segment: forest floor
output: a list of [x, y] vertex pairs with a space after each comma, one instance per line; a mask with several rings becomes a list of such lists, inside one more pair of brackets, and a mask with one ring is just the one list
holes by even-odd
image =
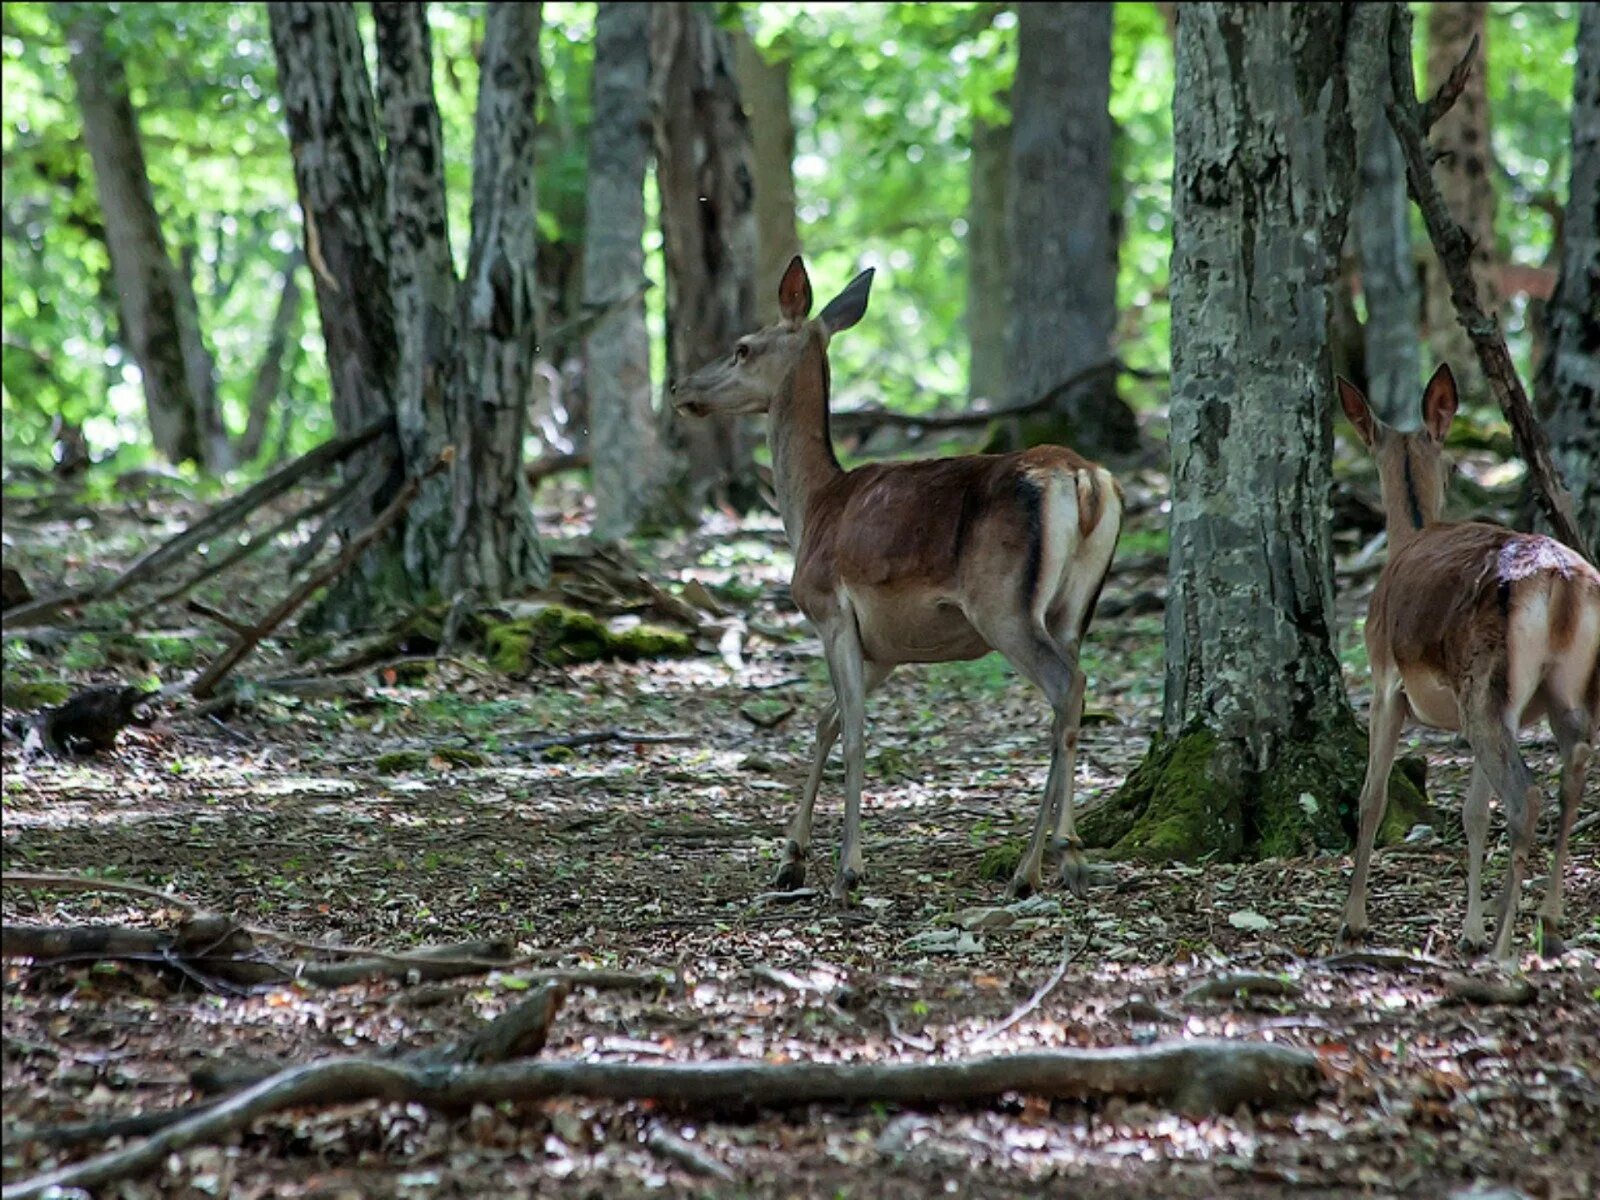
[[[1376, 856], [1371, 903], [1375, 944], [1412, 955], [1409, 966], [1330, 964], [1350, 859], [1338, 856], [1162, 867], [1113, 864], [1081, 902], [1055, 889], [998, 917], [1005, 885], [984, 869], [1026, 833], [1046, 774], [1047, 707], [998, 660], [898, 671], [870, 702], [865, 884], [854, 909], [838, 911], [825, 896], [840, 819], [838, 759], [824, 781], [809, 881], [819, 893], [783, 902], [768, 898], [826, 684], [817, 648], [786, 603], [787, 559], [775, 521], [716, 522], [640, 551], [660, 579], [745, 589], [744, 612], [774, 632], [747, 640], [742, 655], [546, 668], [510, 680], [470, 653], [413, 670], [365, 670], [357, 696], [326, 700], [267, 697], [229, 721], [170, 719], [124, 731], [116, 751], [75, 762], [32, 755], [8, 738], [4, 762], [4, 869], [82, 873], [166, 888], [212, 911], [305, 938], [387, 948], [494, 937], [548, 967], [660, 969], [672, 982], [645, 994], [577, 988], [554, 1023], [544, 1057], [614, 1062], [930, 1060], [1026, 1048], [1123, 1045], [1203, 1036], [1270, 1040], [1316, 1052], [1326, 1081], [1310, 1105], [1192, 1120], [1143, 1103], [1009, 1102], [925, 1111], [817, 1106], [778, 1114], [675, 1113], [636, 1103], [569, 1100], [481, 1108], [455, 1118], [377, 1101], [277, 1114], [227, 1142], [169, 1156], [158, 1173], [105, 1194], [255, 1197], [750, 1195], [1443, 1196], [1493, 1182], [1552, 1200], [1600, 1191], [1600, 838], [1592, 825], [1577, 839], [1567, 880], [1570, 948], [1561, 959], [1522, 958], [1523, 1004], [1464, 1000], [1457, 974], [1497, 977], [1454, 951], [1465, 902], [1459, 806], [1468, 767], [1456, 738], [1409, 731], [1402, 751], [1426, 752], [1438, 826]], [[192, 1067], [243, 1056], [291, 1061], [442, 1043], [527, 996], [524, 970], [425, 985], [285, 986], [250, 995], [207, 989], [146, 964], [10, 962], [4, 972], [5, 1178], [8, 1184], [98, 1148], [53, 1151], [18, 1136], [22, 1129], [190, 1103]], [[1076, 780], [1080, 805], [1109, 795], [1140, 757], [1160, 716], [1162, 619], [1134, 605], [1097, 623], [1088, 641], [1089, 711]], [[46, 580], [120, 562], [194, 513], [193, 506], [141, 502], [31, 520], [7, 503], [6, 558]], [[222, 643], [183, 616], [153, 620], [144, 660], [104, 631], [39, 646], [7, 637], [7, 680], [175, 681]], [[132, 897], [7, 889], [8, 923], [171, 925], [176, 912]], [[1150, 508], [1125, 539], [1108, 602], [1162, 590], [1159, 513]], [[1374, 576], [1357, 570], [1339, 579], [1351, 696], [1366, 711], [1355, 621]], [[1185, 992], [1232, 971], [1287, 979], [1286, 993], [1199, 1001]], [[691, 740], [519, 751], [531, 738], [616, 729]], [[282, 592], [281, 565], [269, 554], [214, 601]], [[712, 1177], [649, 1144], [659, 1123], [727, 1174]], [[1067, 975], [1023, 1020], [978, 1044], [1052, 975], [1069, 947]], [[1519, 945], [1527, 950], [1546, 857], [1524, 893]], [[1498, 888], [1506, 852], [1496, 825], [1485, 889]], [[1542, 735], [1528, 745], [1549, 787], [1553, 747]]]

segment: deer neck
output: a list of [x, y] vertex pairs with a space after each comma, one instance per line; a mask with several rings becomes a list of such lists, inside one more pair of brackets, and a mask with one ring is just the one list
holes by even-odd
[[[792, 550], [799, 551], [811, 498], [826, 484], [844, 473], [832, 446], [829, 422], [829, 374], [826, 351], [819, 335], [813, 334], [819, 344], [802, 352], [802, 358], [770, 409], [768, 427], [778, 505]], [[804, 358], [808, 352], [820, 356], [820, 379], [815, 361], [809, 367]]]
[[1439, 506], [1428, 486], [1425, 464], [1419, 464], [1409, 452], [1394, 460], [1383, 481], [1382, 491], [1387, 537], [1391, 552], [1414, 540], [1427, 526], [1437, 523], [1440, 518]]

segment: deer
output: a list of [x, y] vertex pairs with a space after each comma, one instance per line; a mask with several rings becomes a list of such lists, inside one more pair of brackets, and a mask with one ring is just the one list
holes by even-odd
[[1547, 718], [1561, 761], [1559, 821], [1550, 873], [1538, 915], [1542, 953], [1562, 953], [1563, 879], [1569, 840], [1600, 722], [1600, 573], [1583, 557], [1551, 538], [1477, 521], [1442, 521], [1448, 467], [1442, 449], [1460, 400], [1449, 364], [1440, 365], [1423, 390], [1421, 429], [1404, 433], [1378, 419], [1357, 386], [1340, 376], [1336, 380], [1342, 411], [1377, 461], [1388, 540], [1388, 558], [1370, 600], [1364, 633], [1373, 686], [1366, 774], [1360, 795], [1358, 843], [1340, 939], [1357, 942], [1367, 934], [1367, 884], [1374, 839], [1386, 806], [1388, 778], [1407, 716], [1428, 727], [1463, 733], [1475, 760], [1462, 811], [1468, 847], [1467, 906], [1460, 949], [1468, 955], [1486, 947], [1480, 886], [1491, 792], [1500, 796], [1509, 829], [1510, 863], [1498, 901], [1493, 956], [1502, 962], [1512, 957], [1517, 904], [1543, 795], [1518, 747], [1519, 732]]
[[819, 636], [834, 697], [818, 718], [811, 769], [790, 823], [776, 887], [797, 890], [804, 882], [815, 802], [827, 758], [843, 734], [845, 817], [832, 898], [845, 906], [864, 877], [860, 822], [864, 768], [866, 699], [899, 665], [974, 660], [996, 651], [1045, 695], [1052, 709], [1050, 769], [1029, 843], [1009, 885], [1012, 896], [1027, 896], [1040, 888], [1046, 833], [1061, 856], [1061, 882], [1082, 899], [1087, 867], [1075, 827], [1072, 791], [1086, 683], [1079, 652], [1120, 537], [1124, 493], [1110, 472], [1061, 445], [1044, 445], [1015, 453], [872, 462], [846, 471], [836, 456], [830, 433], [830, 340], [864, 317], [874, 272], [862, 271], [813, 318], [813, 286], [798, 254], [781, 277], [777, 322], [740, 338], [730, 352], [677, 383], [671, 391], [675, 408], [688, 416], [766, 414], [777, 503], [794, 560], [790, 594]]

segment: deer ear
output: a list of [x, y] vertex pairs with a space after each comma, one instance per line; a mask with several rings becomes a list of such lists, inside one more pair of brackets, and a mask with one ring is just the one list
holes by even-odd
[[828, 328], [830, 335], [854, 326], [862, 317], [866, 310], [875, 269], [869, 268], [856, 276], [834, 299], [830, 301], [819, 316], [819, 320]]
[[1374, 445], [1377, 434], [1377, 420], [1362, 392], [1350, 381], [1342, 376], [1336, 376], [1337, 389], [1343, 411], [1363, 443], [1370, 448]]
[[813, 295], [811, 284], [801, 256], [796, 254], [791, 261], [782, 279], [779, 289], [780, 314], [786, 321], [797, 323], [804, 320], [812, 307]]
[[1437, 442], [1443, 443], [1459, 406], [1458, 388], [1451, 369], [1447, 363], [1441, 363], [1426, 386], [1422, 401], [1423, 421], [1424, 427]]

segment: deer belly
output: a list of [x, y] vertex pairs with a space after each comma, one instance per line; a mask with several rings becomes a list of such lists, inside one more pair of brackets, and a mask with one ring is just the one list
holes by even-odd
[[1402, 671], [1403, 685], [1413, 718], [1425, 725], [1442, 730], [1458, 730], [1460, 726], [1460, 715], [1455, 693], [1444, 676], [1435, 672], [1420, 668]]
[[885, 664], [946, 662], [979, 658], [991, 650], [955, 603], [939, 597], [913, 597], [877, 589], [849, 589], [849, 594], [867, 659]]

